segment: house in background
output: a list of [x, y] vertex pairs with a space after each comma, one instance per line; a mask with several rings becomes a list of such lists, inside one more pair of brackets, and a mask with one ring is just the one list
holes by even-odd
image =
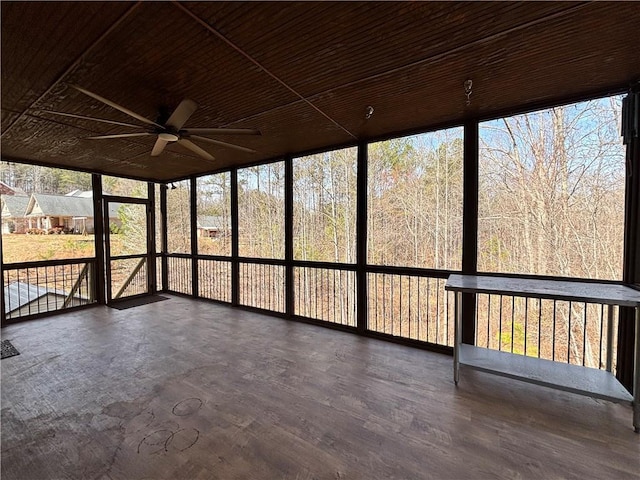
[[25, 233], [28, 226], [28, 224], [24, 214], [29, 203], [30, 197], [25, 195], [3, 195], [2, 200], [2, 234], [15, 233]]
[[93, 233], [94, 225], [93, 202], [91, 198], [74, 196], [41, 194], [32, 194], [25, 212], [25, 215], [29, 229], [39, 229], [47, 231], [55, 228], [59, 228], [68, 233]]
[[230, 236], [231, 230], [230, 217], [220, 216], [198, 216], [197, 221], [197, 236], [199, 237], [216, 238]]
[[[92, 192], [75, 190], [66, 195], [32, 194], [27, 203], [24, 213], [27, 229], [37, 229], [47, 231], [54, 229], [59, 233], [94, 234], [94, 216]], [[109, 216], [113, 223], [118, 223], [118, 209], [120, 204], [110, 203]]]
[[27, 223], [24, 217], [25, 211], [30, 197], [21, 188], [8, 185], [4, 182], [0, 181], [1, 208], [2, 224], [2, 234], [13, 233], [25, 233]]

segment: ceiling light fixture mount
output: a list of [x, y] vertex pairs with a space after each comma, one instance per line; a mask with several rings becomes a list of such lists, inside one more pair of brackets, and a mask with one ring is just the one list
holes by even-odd
[[473, 82], [471, 79], [467, 79], [464, 83], [463, 85], [466, 98], [466, 106], [470, 106], [471, 104], [470, 95], [471, 97], [472, 91]]
[[365, 119], [368, 120], [371, 118], [374, 112], [374, 107], [372, 106], [367, 106], [366, 108], [365, 115]]

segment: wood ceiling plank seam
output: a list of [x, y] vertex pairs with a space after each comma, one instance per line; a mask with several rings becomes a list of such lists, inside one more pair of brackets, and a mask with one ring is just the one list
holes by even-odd
[[[234, 123], [243, 120], [241, 119], [235, 119], [231, 121], [235, 122]], [[290, 102], [288, 103], [286, 104], [288, 105], [292, 103], [296, 103], [294, 102]], [[247, 99], [247, 102], [249, 102], [249, 99]], [[298, 98], [300, 97], [295, 97]], [[278, 108], [277, 106], [276, 108]], [[251, 116], [253, 116], [252, 114]]]
[[[32, 43], [28, 43], [27, 50], [33, 51], [38, 53], [38, 55], [20, 55], [17, 61], [17, 65], [12, 65], [12, 73], [29, 71], [33, 65], [39, 66], [43, 58], [49, 58], [50, 56], [49, 52], [43, 52], [40, 44], [37, 48], [31, 48], [33, 43], [37, 41], [37, 38], [33, 37], [27, 37], [27, 43], [30, 39]], [[46, 24], [50, 27], [46, 34], [47, 37], [53, 37], [53, 32], [59, 23], [54, 21]], [[3, 34], [4, 38], [13, 36], [20, 32], [15, 32], [13, 28], [8, 30], [3, 28]], [[54, 41], [48, 44], [49, 50], [53, 50], [55, 47]], [[19, 78], [24, 78], [24, 76], [17, 76], [10, 78], [15, 78], [14, 83], [19, 83]], [[25, 22], [25, 20], [18, 22], [22, 26]], [[13, 57], [10, 59], [15, 62], [17, 58]], [[3, 89], [7, 87], [3, 80]], [[7, 57], [7, 55], [3, 55], [3, 59]], [[7, 86], [10, 90], [11, 85]]]
[[407, 64], [402, 66], [396, 67], [386, 71], [346, 83], [309, 96], [311, 98], [320, 95], [328, 94], [334, 91], [349, 87], [397, 73], [410, 68], [424, 64], [430, 63], [472, 47], [478, 46], [514, 32], [537, 25], [545, 21], [561, 17], [577, 11], [590, 4], [588, 2], [581, 2], [562, 11], [524, 23], [508, 29], [454, 48]]
[[[316, 95], [318, 93], [323, 93], [321, 92], [314, 92], [314, 93], [309, 95], [309, 96]], [[410, 64], [409, 63], [406, 67], [409, 67], [412, 65]], [[366, 77], [366, 79], [370, 78], [371, 77]], [[375, 52], [376, 54], [380, 52]], [[443, 55], [441, 54], [443, 53], [439, 54], [439, 55]], [[401, 68], [405, 68], [405, 67], [401, 67]], [[454, 47], [457, 48], [459, 47]], [[341, 87], [336, 87], [339, 88]], [[423, 59], [422, 61], [424, 61]], [[329, 71], [328, 73], [330, 73]]]
[[[309, 54], [304, 56], [300, 52], [294, 56], [290, 55], [291, 61], [283, 64], [283, 66], [289, 66], [304, 64], [308, 65], [308, 69], [302, 69], [296, 68], [296, 73], [298, 73], [300, 78], [313, 78], [315, 84], [323, 83], [328, 79], [335, 78], [335, 69], [327, 68], [318, 68], [316, 56], [318, 52], [311, 49], [308, 49]], [[369, 56], [360, 56], [358, 64], [362, 66], [372, 63], [372, 60], [376, 60], [382, 57], [393, 58], [397, 57], [398, 50], [396, 45], [391, 42], [385, 42], [386, 50], [368, 48]], [[488, 7], [484, 7], [485, 14], [478, 19], [474, 14], [474, 25], [482, 26], [488, 20], [495, 20], [495, 15]], [[354, 30], [353, 36], [346, 38], [341, 44], [353, 37], [359, 38], [366, 29], [361, 25], [358, 31]], [[411, 45], [419, 45], [428, 42], [428, 38], [414, 36], [416, 40], [411, 42]], [[452, 15], [450, 9], [439, 10], [439, 17], [448, 16]], [[405, 15], [404, 23], [408, 26], [412, 24], [414, 20], [409, 15]], [[508, 7], [506, 11], [520, 9], [522, 5], [514, 4]], [[379, 20], [372, 20], [372, 24], [377, 27], [379, 24]], [[451, 28], [450, 21], [448, 25], [442, 26], [445, 30]], [[312, 96], [318, 92], [309, 92], [304, 96]], [[323, 76], [318, 76], [318, 70], [325, 72]], [[353, 68], [353, 71], [361, 71], [361, 68]], [[509, 21], [503, 19], [502, 23], [509, 24]], [[309, 44], [313, 47], [314, 41], [310, 40]], [[438, 34], [443, 32], [440, 30], [434, 30]], [[430, 33], [430, 38], [434, 37], [435, 34]], [[286, 49], [287, 45], [283, 44], [282, 48]], [[505, 27], [497, 26], [492, 29]], [[458, 7], [459, 10], [467, 7]], [[311, 63], [305, 60], [313, 60]], [[304, 82], [305, 85], [310, 82]], [[556, 12], [558, 7], [555, 7]]]
[[[324, 11], [331, 9], [331, 5], [326, 5], [325, 2], [310, 2], [304, 7], [308, 7], [305, 11], [296, 15], [288, 14], [284, 15], [285, 21], [277, 23], [276, 28], [271, 29], [269, 35], [261, 35], [242, 44], [242, 48], [250, 51], [258, 45], [263, 45], [270, 42], [275, 36], [275, 32], [287, 32], [287, 36], [295, 37], [288, 27], [290, 25], [300, 24], [308, 19], [312, 20], [319, 17], [317, 9]], [[230, 19], [226, 12], [224, 12], [224, 22], [220, 25], [212, 18], [212, 14], [207, 11], [205, 16], [200, 9], [200, 16], [207, 19], [210, 23], [218, 25], [222, 34], [230, 38], [234, 36], [244, 36], [245, 31], [254, 33], [253, 23], [247, 21], [247, 7], [235, 9], [237, 16]], [[263, 3], [262, 8], [273, 8], [272, 5], [265, 6]], [[249, 7], [253, 13], [255, 11], [255, 7]], [[263, 15], [266, 13], [264, 10], [259, 13]], [[291, 7], [287, 4], [286, 9]]]
[[128, 17], [143, 1], [139, 1], [133, 5], [89, 46], [85, 51], [81, 53], [45, 91], [27, 108], [22, 112], [20, 116], [9, 125], [4, 131], [0, 133], [0, 138], [2, 138], [6, 133], [12, 129], [15, 124], [19, 121], [26, 112], [31, 109], [40, 101], [44, 98], [70, 73], [76, 68], [84, 58]]
[[[160, 71], [164, 71], [166, 68], [167, 67], [163, 64], [159, 66], [157, 70]], [[153, 71], [149, 72], [147, 72], [152, 78], [153, 76]], [[186, 42], [185, 45], [186, 46], [187, 46], [186, 44], [187, 42], [188, 44], [188, 39], [183, 39], [183, 42]], [[206, 72], [202, 71], [201, 74], [206, 74]]]
[[[329, 75], [329, 74], [333, 72], [327, 72], [327, 74], [328, 75], [323, 76], [324, 79], [324, 77]], [[314, 95], [317, 93], [315, 92], [312, 94]]]
[[[194, 76], [189, 78], [192, 84], [206, 84], [211, 82], [209, 70], [202, 68], [197, 71]], [[239, 108], [243, 107], [247, 112], [255, 111], [255, 100], [243, 95], [244, 104], [238, 99], [226, 102], [233, 104], [234, 108]], [[156, 62], [156, 69], [147, 69], [146, 72], [150, 78], [154, 78], [158, 74], [163, 74], [166, 70], [166, 66], [164, 62]], [[229, 64], [225, 65], [225, 77], [233, 78], [236, 73], [242, 73], [243, 67], [239, 64], [231, 66]], [[190, 49], [192, 45], [190, 38], [182, 38], [182, 43], [171, 47], [178, 51], [180, 46], [188, 47], [186, 50]], [[225, 117], [223, 124], [235, 121], [235, 119], [230, 117], [222, 108], [216, 110]], [[282, 89], [282, 93], [278, 95], [284, 99], [284, 92], [288, 96], [292, 96], [288, 90]], [[218, 63], [216, 57], [212, 57], [208, 60], [212, 63]], [[207, 104], [202, 98], [198, 98], [198, 103], [202, 105]], [[276, 97], [269, 100], [273, 103], [280, 102]], [[219, 39], [212, 37], [214, 41], [222, 43]], [[210, 49], [212, 52], [216, 49]], [[233, 63], [237, 63], [234, 59]], [[246, 61], [242, 60], [243, 64]], [[273, 92], [273, 89], [268, 90]]]
[[[226, 74], [225, 76], [230, 77], [232, 77], [236, 71], [237, 70], [240, 71], [240, 68], [244, 68], [239, 66], [238, 66], [236, 70], [231, 70], [232, 71], [225, 70]], [[291, 92], [287, 90], [288, 94], [291, 94]], [[263, 69], [258, 70], [262, 73], [262, 71]], [[250, 102], [249, 98], [248, 100], [247, 98], [247, 102]]]
[[[46, 122], [65, 127], [76, 129], [84, 132], [88, 134], [93, 134], [97, 133], [96, 131], [71, 123], [66, 122], [63, 120], [52, 119], [35, 115], [31, 113], [25, 113], [23, 118], [28, 118]], [[97, 132], [102, 133], [103, 132]]]
[[299, 99], [294, 101], [287, 104], [283, 104], [267, 110], [262, 111], [258, 113], [239, 119], [227, 124], [224, 124], [223, 127], [228, 127], [251, 121], [253, 120], [278, 111], [292, 107], [296, 105], [305, 103], [303, 100]]
[[[528, 36], [524, 36], [519, 39], [519, 46], [524, 50], [528, 48], [532, 48], [537, 51], [539, 57], [540, 57], [539, 53], [545, 54], [545, 60], [549, 59], [553, 60], [554, 57], [549, 57], [552, 55], [558, 55], [558, 60], [557, 64], [561, 65], [566, 70], [567, 65], [577, 61], [576, 59], [570, 56], [571, 52], [565, 48], [564, 49], [555, 49], [547, 54], [547, 49], [541, 49], [538, 45], [531, 41], [531, 37], [537, 35], [541, 35], [545, 37], [549, 37], [554, 45], [561, 45], [560, 39], [565, 38], [562, 33], [555, 32], [550, 26], [551, 32], [545, 33], [544, 31], [528, 32]], [[546, 100], [547, 106], [554, 98], [561, 102], [562, 97], [567, 94], [557, 93], [550, 94], [550, 92], [554, 92], [553, 83], [546, 82], [548, 83], [544, 87], [546, 93], [539, 95], [529, 93], [523, 97], [529, 97], [531, 101], [526, 104], [534, 103], [538, 100]], [[495, 102], [496, 96], [494, 93], [493, 98], [494, 101], [488, 104], [483, 103], [483, 108], [486, 110], [489, 105], [489, 110], [498, 108], [503, 112], [508, 108], [508, 104], [516, 104], [517, 98], [510, 97], [506, 96], [506, 104], [502, 101]], [[519, 84], [517, 75], [514, 75], [514, 72], [518, 72], [514, 65], [508, 65], [508, 67], [500, 66], [501, 76], [509, 72], [509, 80], [516, 84]], [[543, 76], [552, 82], [554, 77], [550, 74], [558, 69], [558, 68], [553, 61], [547, 61], [540, 67], [545, 69], [549, 72]], [[464, 63], [458, 62], [452, 65], [451, 58], [448, 58], [446, 64], [441, 60], [439, 69], [454, 68], [464, 67]], [[592, 92], [598, 92], [594, 95], [604, 95], [607, 93], [603, 93], [603, 83], [597, 83], [589, 82], [592, 87], [588, 89]], [[521, 55], [511, 55], [501, 59], [503, 63], [512, 63], [516, 64], [521, 59]], [[600, 61], [598, 57], [594, 57], [593, 62], [593, 70], [586, 66], [585, 78], [589, 79], [589, 71], [592, 70], [597, 72], [596, 64]], [[624, 33], [625, 29], [619, 34], [620, 38], [616, 40], [612, 40], [614, 44], [624, 45]], [[611, 26], [606, 25], [602, 27], [604, 31], [608, 31], [610, 29], [614, 29], [614, 25], [616, 24], [616, 19], [610, 19]], [[523, 85], [529, 85], [526, 81], [529, 72], [523, 71], [522, 73]], [[378, 97], [384, 98], [385, 93], [377, 89], [372, 93]], [[505, 100], [505, 93], [513, 93], [513, 91], [509, 92], [501, 91], [500, 92], [497, 98], [501, 100]], [[628, 59], [621, 62], [622, 65], [633, 65], [633, 63], [629, 57]], [[486, 65], [483, 68], [485, 75], [488, 71], [492, 71], [491, 65]], [[563, 20], [563, 22], [567, 22], [568, 25], [573, 25], [570, 19]], [[611, 49], [607, 46], [600, 47], [605, 51], [609, 51]], [[486, 45], [482, 48], [491, 51], [489, 45]], [[404, 101], [403, 103], [413, 104], [410, 98], [408, 101]], [[582, 93], [581, 100], [589, 96]], [[329, 101], [333, 103], [333, 99], [321, 99], [319, 100]], [[523, 89], [519, 89], [517, 93], [522, 94]], [[429, 67], [430, 69], [436, 66], [438, 64], [434, 64]], [[413, 77], [423, 77], [420, 75], [413, 75]], [[347, 97], [350, 99], [349, 92], [346, 92]], [[413, 96], [419, 95], [419, 92], [413, 94]], [[532, 89], [525, 89], [525, 91], [529, 92]], [[426, 83], [430, 83], [428, 79], [425, 79]], [[452, 87], [453, 86], [449, 85], [449, 92]], [[561, 83], [558, 88], [563, 88]], [[519, 104], [523, 107], [526, 105]], [[352, 97], [357, 98], [357, 95]], [[485, 56], [481, 54], [480, 57]], [[516, 50], [519, 48], [517, 45]]]
[[[55, 121], [34, 116], [26, 113], [25, 118], [31, 118], [39, 120], [44, 120], [50, 123], [53, 123], [60, 126], [68, 128], [73, 128], [74, 130], [78, 130], [87, 134], [95, 134], [95, 132], [75, 125], [69, 124], [63, 122]], [[120, 139], [113, 139], [122, 142], [141, 147], [152, 148], [148, 141], [147, 142], [134, 138], [127, 137]], [[75, 137], [80, 141], [91, 141], [100, 142], [104, 140], [98, 139], [90, 139], [86, 137], [80, 136]]]
[[[301, 25], [309, 19], [313, 19], [316, 12], [311, 10], [300, 16], [292, 16], [285, 21], [278, 24], [276, 29], [271, 29], [269, 36], [265, 38], [261, 36], [249, 41], [245, 44], [243, 44], [241, 48], [251, 51], [260, 45], [265, 45], [271, 38], [275, 37], [277, 33], [281, 32], [291, 38], [295, 38], [295, 42], [299, 41], [298, 33], [302, 33], [305, 31], [305, 27]], [[230, 38], [234, 36], [242, 35], [243, 31], [231, 30], [235, 27], [231, 26], [225, 34]], [[282, 49], [286, 49], [288, 45], [284, 41], [280, 44], [280, 49], [275, 48], [271, 49], [275, 54], [279, 54]], [[247, 26], [246, 29], [250, 31], [252, 30], [250, 26]], [[298, 29], [294, 28], [299, 25]]]
[[206, 22], [194, 14], [188, 9], [174, 0], [173, 4], [190, 16], [198, 23], [220, 38], [229, 46], [245, 57], [249, 61], [264, 71], [268, 75], [301, 99], [308, 105], [346, 133], [352, 138], [357, 139], [356, 135], [351, 132], [312, 103], [306, 100], [304, 96], [303, 96], [281, 79], [268, 70], [246, 52], [241, 49]]
[[[297, 35], [297, 31], [290, 32], [290, 35], [296, 38], [296, 47], [298, 51], [295, 56], [287, 53], [289, 45], [283, 42], [280, 49], [269, 49], [276, 54], [292, 60], [284, 65], [290, 65], [293, 63], [302, 63], [307, 59], [317, 60], [317, 37], [322, 35], [326, 27], [319, 25], [311, 30], [305, 25], [300, 25], [300, 30], [308, 35]], [[342, 33], [329, 38], [325, 38], [325, 42], [338, 41], [342, 44], [350, 44], [350, 49], [358, 45], [352, 45], [355, 43], [365, 46], [371, 47], [371, 42], [362, 35], [368, 34], [370, 30], [375, 30], [379, 25], [379, 21], [372, 18], [368, 23], [362, 22], [357, 29], [348, 30], [346, 36]], [[353, 40], [360, 39], [359, 43]], [[325, 49], [331, 47], [327, 46]]]
[[[326, 26], [314, 20], [335, 7], [322, 4], [323, 9], [320, 11], [310, 9], [301, 15], [291, 17], [285, 22], [278, 24], [278, 29], [271, 32], [282, 31], [286, 36], [295, 40], [297, 46], [301, 45], [301, 39], [305, 38], [305, 32], [307, 38], [311, 39], [311, 43], [317, 43], [316, 39], [324, 33], [326, 33]], [[262, 45], [266, 45], [271, 41], [276, 40], [277, 36], [272, 34], [266, 39], [259, 37], [241, 46], [249, 51], [253, 51]], [[277, 42], [278, 48], [269, 48], [269, 52], [273, 52], [274, 55], [285, 55], [290, 48], [290, 44], [286, 42]], [[229, 38], [233, 36], [233, 32], [229, 32]], [[362, 23], [358, 28], [363, 29]], [[354, 34], [358, 34], [356, 30], [353, 30]], [[314, 7], [320, 8], [319, 4]], [[293, 24], [296, 28], [289, 26]]]
[[[362, 15], [363, 19], [370, 18], [369, 24], [361, 23], [358, 28], [350, 31], [353, 35], [340, 38], [344, 43], [349, 41], [353, 38], [362, 38], [362, 43], [371, 46], [364, 38], [362, 34], [377, 30], [381, 23], [377, 16], [373, 15], [368, 16]], [[295, 55], [295, 60], [303, 60], [308, 58], [312, 58], [317, 54], [317, 50], [312, 50], [317, 44], [316, 39], [311, 38], [309, 42], [310, 48], [302, 51]], [[436, 20], [441, 17], [452, 16], [451, 9], [461, 10], [468, 7], [458, 5], [439, 10], [435, 17], [429, 20]], [[416, 20], [406, 13], [400, 21], [399, 26], [412, 26]], [[289, 44], [282, 42], [280, 50], [275, 50], [270, 48], [270, 52], [274, 52], [280, 54], [289, 48]], [[450, 21], [449, 24], [445, 25], [439, 30], [429, 29], [430, 37], [435, 35], [431, 32], [442, 33], [442, 29], [447, 30], [451, 28]], [[487, 7], [483, 7], [486, 11], [486, 17], [490, 19], [495, 19], [495, 14]], [[478, 18], [474, 14], [474, 23], [480, 25], [484, 22], [484, 17]], [[429, 40], [421, 36], [414, 42], [419, 44]], [[300, 21], [300, 29], [305, 32], [309, 27]], [[380, 53], [380, 48], [373, 49], [372, 55], [376, 55]], [[505, 8], [512, 10], [519, 7], [517, 5], [513, 5]], [[297, 42], [297, 46], [301, 46], [300, 37], [296, 36]], [[322, 25], [318, 25], [317, 29], [323, 30]], [[308, 52], [308, 55], [303, 56], [304, 52]], [[247, 44], [249, 50], [252, 44]], [[316, 32], [313, 29], [310, 33]], [[307, 35], [310, 37], [314, 35]]]
[[[202, 9], [206, 9], [207, 16], [212, 16], [217, 17], [224, 16], [228, 23], [236, 24], [236, 22], [243, 23], [247, 15], [247, 7], [246, 2], [227, 2], [224, 6], [220, 7], [214, 2], [183, 2], [191, 8], [199, 9], [200, 13], [202, 13]], [[211, 11], [214, 7], [216, 11]]]
[[[346, 28], [342, 29], [341, 33], [334, 35], [331, 39], [324, 38], [328, 41], [334, 39], [340, 39], [343, 44], [355, 38], [362, 38], [362, 43], [370, 46], [370, 42], [362, 35], [369, 35], [380, 27], [381, 22], [377, 14], [369, 14], [373, 4], [365, 3], [366, 4], [354, 5], [349, 14], [349, 15], [358, 17], [359, 22], [357, 28], [350, 29]], [[305, 23], [303, 20], [307, 17], [296, 17], [291, 20], [296, 22], [298, 28], [287, 33], [296, 39], [297, 46], [302, 46], [301, 38], [308, 38], [311, 48], [305, 51], [309, 52], [305, 58], [313, 57], [317, 52], [312, 48], [317, 46], [316, 37], [326, 31], [326, 27], [318, 22]], [[290, 45], [280, 41], [280, 49], [277, 50], [269, 49], [278, 54], [285, 54]], [[409, 25], [416, 20], [409, 15], [405, 13], [403, 23]], [[330, 11], [336, 8], [331, 5], [325, 7], [325, 11]], [[375, 4], [375, 8], [396, 8], [387, 6], [381, 7], [380, 4]], [[295, 58], [304, 58], [300, 56], [305, 50], [296, 54]], [[246, 44], [247, 50], [254, 46], [252, 43]], [[318, 12], [310, 11], [313, 16], [318, 16]], [[306, 36], [295, 35], [297, 33], [307, 33]], [[341, 15], [345, 17], [345, 12], [341, 10]], [[352, 34], [345, 37], [345, 33]]]

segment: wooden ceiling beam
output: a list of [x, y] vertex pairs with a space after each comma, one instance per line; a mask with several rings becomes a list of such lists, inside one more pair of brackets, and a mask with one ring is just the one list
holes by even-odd
[[171, 2], [202, 26], [244, 57], [285, 88], [340, 129], [351, 137], [357, 139], [356, 135], [350, 131], [315, 105], [305, 97], [283, 80], [268, 69], [254, 58], [248, 53], [234, 43], [208, 23], [196, 15], [178, 1]]

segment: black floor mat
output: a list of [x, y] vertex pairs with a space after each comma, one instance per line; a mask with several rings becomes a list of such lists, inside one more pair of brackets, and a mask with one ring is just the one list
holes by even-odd
[[2, 340], [1, 345], [1, 359], [3, 359], [18, 355], [20, 354], [17, 350], [11, 343], [9, 340]]
[[118, 301], [109, 305], [112, 308], [123, 310], [135, 307], [170, 299], [168, 297], [164, 297], [159, 295], [150, 295], [148, 296], [139, 297], [127, 300]]

